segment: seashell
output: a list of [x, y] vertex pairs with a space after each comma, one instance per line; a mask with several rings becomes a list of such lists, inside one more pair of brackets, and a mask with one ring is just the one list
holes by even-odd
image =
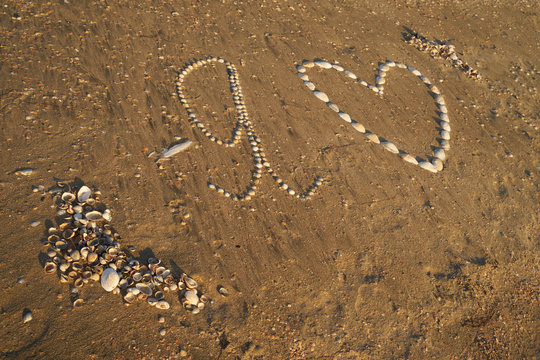
[[83, 265], [81, 263], [77, 262], [73, 262], [72, 265], [73, 270], [75, 271], [79, 271], [83, 269]]
[[22, 315], [23, 324], [24, 323], [30, 322], [33, 318], [33, 315], [31, 311], [29, 310], [25, 310]]
[[344, 73], [350, 78], [354, 80], [358, 79], [357, 78], [357, 76], [353, 73], [347, 70], [345, 70]]
[[372, 133], [368, 132], [365, 133], [365, 134], [368, 139], [373, 142], [377, 144], [380, 144], [380, 141], [378, 136]]
[[160, 275], [164, 277], [162, 278], [168, 278], [166, 277], [172, 276], [171, 273], [172, 272], [168, 269], [167, 269]]
[[92, 273], [91, 277], [90, 278], [91, 280], [96, 281], [96, 282], [100, 280], [100, 275], [97, 273]]
[[57, 252], [55, 250], [51, 249], [50, 248], [47, 252], [47, 255], [51, 258], [55, 258], [53, 257], [57, 256]]
[[450, 138], [450, 132], [445, 130], [442, 130], [440, 134], [442, 139], [447, 140], [451, 139]]
[[182, 279], [188, 289], [194, 289], [198, 286], [197, 282], [193, 279], [184, 274], [183, 279]]
[[84, 284], [84, 282], [82, 278], [78, 277], [79, 278], [76, 278], [74, 282], [74, 286], [78, 288], [82, 287]]
[[53, 262], [46, 262], [44, 267], [44, 271], [49, 274], [55, 273], [57, 269], [57, 265]]
[[142, 282], [147, 283], [151, 283], [152, 281], [152, 275], [148, 273], [147, 273], [142, 276]]
[[178, 285], [175, 283], [173, 283], [169, 285], [170, 290], [172, 291], [176, 291], [178, 289]]
[[147, 299], [148, 297], [149, 296], [143, 293], [139, 293], [137, 296], [138, 299], [142, 301], [148, 300]]
[[446, 159], [446, 155], [444, 150], [440, 148], [439, 148], [434, 151], [434, 156], [442, 161], [444, 161]]
[[155, 306], [158, 302], [159, 301], [155, 298], [149, 297], [147, 300], [147, 301], [151, 306]]
[[76, 199], [74, 198], [76, 198], [74, 194], [68, 192], [64, 192], [61, 197], [63, 201], [70, 203]]
[[306, 70], [306, 68], [305, 67], [301, 65], [297, 65], [296, 67], [298, 72], [300, 73], [304, 73]]
[[139, 272], [135, 272], [132, 276], [133, 280], [137, 282], [141, 281], [142, 279], [142, 274]]
[[111, 268], [106, 268], [101, 275], [101, 285], [105, 290], [109, 292], [116, 288], [120, 280], [120, 278], [119, 274], [115, 270]]
[[442, 121], [449, 122], [449, 118], [447, 113], [441, 113], [440, 116], [439, 116]]
[[344, 120], [349, 123], [353, 122], [352, 121], [349, 115], [350, 114], [348, 114], [344, 112], [339, 112], [338, 115]]
[[195, 290], [189, 290], [185, 292], [184, 297], [186, 302], [191, 305], [197, 305], [199, 302], [199, 298], [197, 295], [197, 291]]
[[88, 252], [87, 259], [88, 263], [93, 264], [97, 262], [99, 258], [98, 254], [94, 252], [90, 252], [89, 254]]
[[208, 299], [206, 295], [201, 295], [200, 300], [202, 303], [207, 303], [208, 301]]
[[58, 235], [54, 234], [50, 235], [47, 239], [49, 244], [53, 244], [57, 241], [61, 239], [60, 238]]
[[73, 210], [75, 214], [81, 214], [83, 211], [83, 207], [79, 205], [76, 205], [72, 207]]
[[199, 310], [203, 310], [205, 308], [205, 304], [204, 302], [200, 302], [197, 304], [197, 307]]
[[441, 144], [441, 148], [447, 151], [450, 149], [450, 144], [448, 140], [443, 140], [439, 143]]
[[164, 294], [162, 291], [157, 291], [154, 295], [154, 297], [158, 300], [159, 300], [163, 299], [165, 295]]
[[71, 229], [67, 228], [69, 229], [64, 230], [62, 234], [63, 238], [66, 239], [71, 239], [75, 234], [75, 232]]
[[110, 222], [112, 219], [112, 215], [109, 209], [107, 209], [103, 212], [102, 216], [105, 221]]
[[159, 309], [165, 310], [170, 308], [170, 306], [168, 302], [164, 300], [161, 300], [157, 302], [155, 306]]
[[200, 309], [198, 307], [194, 307], [195, 308], [192, 308], [191, 312], [193, 313], [191, 314], [196, 314], [200, 313]]
[[149, 258], [148, 259], [148, 264], [151, 265], [157, 265], [161, 263], [161, 260], [157, 258], [151, 258], [153, 257]]
[[418, 165], [422, 168], [431, 172], [436, 173], [437, 171], [437, 170], [433, 164], [429, 162], [425, 161], [420, 161]]
[[70, 271], [67, 275], [68, 278], [72, 280], [74, 280], [78, 278], [78, 272], [71, 270], [73, 271]]
[[69, 263], [63, 263], [62, 265], [61, 263], [59, 267], [58, 267], [61, 272], [63, 273], [67, 271], [69, 269], [70, 265]]
[[90, 249], [88, 247], [84, 247], [80, 249], [80, 253], [82, 260], [87, 259], [89, 252], [90, 254]]
[[119, 287], [115, 287], [112, 292], [112, 294], [116, 295], [120, 294], [120, 289]]
[[443, 163], [441, 159], [435, 158], [432, 162], [433, 165], [437, 171], [442, 171], [443, 169]]
[[[92, 198], [89, 198], [86, 202], [86, 204], [90, 206], [94, 206], [96, 202], [96, 200]], [[97, 192], [96, 193], [97, 195]]]
[[404, 161], [406, 161], [413, 164], [418, 165], [418, 161], [412, 156], [410, 154], [404, 153], [400, 153], [400, 155]]
[[66, 283], [70, 282], [70, 281], [67, 275], [65, 274], [61, 274], [60, 277], [60, 282], [62, 283]]
[[86, 218], [86, 219], [90, 221], [99, 221], [103, 220], [103, 215], [101, 212], [97, 211], [91, 211], [85, 214]]
[[86, 186], [82, 186], [79, 190], [77, 194], [77, 198], [79, 202], [80, 203], [84, 203], [90, 198], [91, 194], [91, 190], [90, 188]]
[[441, 121], [440, 124], [441, 128], [446, 131], [448, 132], [452, 131], [451, 130], [449, 123], [445, 121]]
[[87, 270], [83, 272], [82, 273], [82, 278], [86, 280], [91, 278], [93, 274], [92, 271]]
[[56, 242], [54, 246], [55, 246], [56, 249], [58, 249], [62, 250], [66, 248], [67, 246], [67, 242], [64, 240], [60, 240]]
[[124, 296], [124, 300], [128, 303], [132, 303], [136, 300], [137, 296], [134, 294], [129, 292]]
[[73, 307], [75, 308], [79, 308], [84, 304], [84, 300], [81, 298], [77, 299], [73, 302]]
[[329, 63], [329, 62], [321, 60], [316, 60], [315, 59], [314, 64], [324, 69], [330, 69], [332, 68], [332, 64]]
[[341, 66], [336, 64], [332, 64], [332, 67], [336, 70], [340, 72], [344, 71], [344, 68]]
[[135, 295], [137, 295], [141, 292], [140, 291], [138, 288], [134, 287], [130, 288], [129, 289], [128, 287], [127, 292], [132, 293]]
[[217, 290], [218, 290], [218, 291], [221, 295], [225, 297], [228, 296], [229, 296], [229, 292], [222, 286], [220, 285]]
[[380, 143], [385, 149], [395, 154], [398, 154], [399, 152], [398, 148], [392, 143], [390, 142], [384, 141]]
[[159, 266], [155, 268], [154, 271], [156, 274], [157, 275], [161, 275], [167, 270], [166, 268], [162, 266]]
[[327, 95], [323, 92], [318, 90], [314, 90], [313, 92], [316, 97], [322, 101], [326, 103], [327, 102], [329, 102], [329, 99]]
[[442, 113], [446, 113], [448, 112], [447, 109], [445, 105], [438, 104], [439, 110]]
[[339, 112], [339, 109], [337, 105], [331, 102], [328, 102], [326, 103], [329, 108], [336, 112]]
[[302, 63], [302, 65], [306, 68], [310, 68], [314, 67], [315, 64], [311, 61], [305, 60]]
[[312, 92], [313, 91], [315, 90], [315, 86], [312, 82], [308, 81], [304, 81], [304, 85], [309, 88]]
[[153, 291], [150, 287], [150, 286], [144, 283], [138, 283], [137, 285], [136, 283], [136, 288], [142, 293], [148, 296], [151, 296], [153, 292]]

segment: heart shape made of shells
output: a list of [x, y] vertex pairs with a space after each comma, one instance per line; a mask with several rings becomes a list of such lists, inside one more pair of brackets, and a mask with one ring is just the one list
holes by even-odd
[[[417, 165], [426, 170], [435, 173], [443, 169], [443, 163], [446, 159], [446, 153], [450, 148], [449, 142], [450, 136], [450, 127], [446, 104], [438, 88], [417, 70], [399, 62], [389, 61], [382, 63], [379, 67], [375, 85], [370, 84], [365, 81], [358, 78], [355, 74], [339, 65], [315, 58], [314, 61], [304, 60], [302, 65], [297, 65], [298, 74], [305, 84], [313, 93], [317, 98], [326, 103], [328, 107], [337, 113], [339, 117], [351, 125], [357, 131], [363, 134], [372, 142], [380, 145], [385, 149], [400, 156], [404, 160], [410, 163]], [[439, 138], [440, 148], [435, 149], [433, 153], [433, 159], [431, 162], [417, 158], [402, 150], [397, 148], [396, 145], [367, 130], [364, 125], [352, 119], [350, 115], [345, 112], [341, 111], [335, 103], [331, 102], [327, 94], [317, 89], [315, 85], [311, 82], [305, 71], [309, 68], [313, 68], [315, 65], [323, 69], [333, 69], [343, 73], [350, 78], [357, 81], [364, 86], [370, 89], [379, 95], [383, 95], [386, 73], [393, 67], [409, 70], [421, 80], [433, 94], [435, 103], [439, 109], [440, 131], [441, 140]]]

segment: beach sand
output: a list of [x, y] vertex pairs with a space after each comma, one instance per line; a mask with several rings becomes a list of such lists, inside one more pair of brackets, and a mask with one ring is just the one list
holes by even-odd
[[[537, 359], [539, 352], [538, 328], [540, 315], [539, 236], [539, 19], [535, 1], [349, 1], [192, 1], [6, 1], [0, 11], [0, 358], [15, 359]], [[183, 309], [176, 295], [167, 294], [171, 309], [162, 311], [141, 302], [127, 306], [120, 296], [105, 292], [97, 282], [78, 290], [86, 304], [73, 310], [69, 286], [43, 271], [43, 240], [58, 211], [48, 190], [58, 182], [75, 179], [102, 193], [124, 247], [134, 246], [137, 258], [158, 257], [174, 271], [191, 275], [214, 303], [195, 316]], [[434, 174], [402, 160], [353, 130], [307, 89], [296, 74], [296, 65], [318, 57], [341, 65], [369, 83], [374, 83], [378, 64], [392, 59], [416, 68], [438, 86], [446, 102], [452, 130], [444, 171]], [[217, 145], [188, 123], [188, 116], [175, 94], [176, 73], [187, 61], [218, 55], [236, 65], [251, 122], [275, 171], [297, 192], [308, 187], [317, 175], [326, 179], [309, 202], [290, 197], [264, 172], [255, 194], [250, 201], [234, 202], [207, 187], [209, 180], [232, 192], [242, 192], [250, 180], [253, 161], [245, 134], [235, 149]], [[427, 157], [438, 143], [437, 109], [423, 82], [406, 70], [389, 71], [383, 98], [337, 72], [309, 68], [309, 78], [354, 119], [412, 154]], [[229, 138], [236, 119], [224, 65], [219, 64], [195, 70], [186, 77], [185, 88], [198, 119], [218, 137]], [[402, 40], [407, 28], [433, 39], [448, 40], [462, 58], [483, 76], [476, 82], [442, 59], [435, 59]], [[152, 151], [158, 154], [179, 140], [193, 140], [193, 146], [158, 165]], [[24, 309], [32, 310], [33, 320], [23, 324]], [[219, 295], [221, 285], [230, 296]]]

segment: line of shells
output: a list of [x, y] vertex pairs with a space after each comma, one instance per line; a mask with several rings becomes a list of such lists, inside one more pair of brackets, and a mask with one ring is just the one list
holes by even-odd
[[[250, 200], [255, 194], [264, 169], [270, 175], [280, 188], [290, 195], [302, 200], [309, 200], [323, 181], [322, 177], [317, 176], [312, 184], [301, 193], [292, 189], [274, 170], [265, 155], [260, 139], [256, 134], [249, 117], [243, 97], [237, 70], [234, 64], [219, 57], [211, 57], [190, 61], [179, 71], [176, 83], [176, 92], [179, 100], [186, 110], [189, 122], [212, 141], [219, 145], [227, 147], [234, 147], [241, 141], [243, 132], [245, 131], [252, 150], [254, 168], [251, 172], [251, 179], [243, 192], [233, 193], [212, 182], [208, 182], [208, 187], [220, 194], [235, 201]], [[196, 69], [214, 64], [225, 64], [231, 93], [236, 111], [237, 120], [233, 128], [230, 139], [221, 139], [213, 135], [198, 118], [188, 100], [184, 83], [185, 77]]]
[[413, 31], [410, 31], [404, 34], [404, 41], [412, 45], [421, 51], [429, 53], [434, 58], [442, 58], [451, 61], [453, 66], [464, 72], [469, 77], [475, 80], [481, 79], [481, 75], [461, 59], [456, 54], [454, 45], [444, 43], [437, 41], [430, 41], [423, 36]]
[[[58, 274], [61, 283], [68, 283], [78, 289], [90, 282], [99, 282], [105, 291], [121, 295], [127, 305], [137, 301], [144, 301], [160, 309], [169, 309], [170, 305], [164, 298], [168, 292], [179, 291], [184, 309], [198, 314], [210, 300], [199, 292], [197, 282], [184, 273], [178, 278], [156, 258], [150, 258], [144, 263], [130, 256], [120, 245], [120, 236], [111, 226], [112, 214], [100, 200], [101, 193], [97, 191], [92, 193], [91, 189], [84, 185], [73, 191], [67, 184], [59, 184], [56, 198], [58, 209], [57, 215], [61, 216], [63, 220], [59, 225], [48, 229], [48, 237], [43, 242], [47, 247], [45, 251], [48, 257], [44, 265], [45, 274]], [[72, 305], [77, 308], [83, 304], [83, 299], [76, 299]]]
[[[352, 72], [343, 68], [341, 65], [318, 59], [311, 61], [305, 59], [301, 65], [297, 65], [298, 76], [303, 80], [304, 84], [318, 99], [322, 101], [331, 109], [337, 113], [340, 118], [352, 126], [353, 129], [365, 135], [368, 140], [374, 143], [382, 146], [385, 150], [398, 155], [405, 161], [411, 163], [431, 172], [436, 173], [443, 170], [443, 163], [446, 159], [446, 153], [450, 148], [450, 126], [448, 112], [445, 101], [437, 87], [431, 83], [429, 79], [421, 74], [418, 70], [401, 63], [392, 61], [381, 63], [379, 67], [375, 85], [370, 84], [365, 81], [360, 79]], [[327, 94], [316, 88], [315, 84], [311, 82], [306, 72], [307, 68], [318, 67], [322, 69], [333, 69], [344, 74], [348, 77], [358, 82], [362, 85], [370, 89], [380, 96], [384, 95], [384, 85], [386, 82], [386, 74], [392, 67], [409, 70], [422, 81], [433, 95], [436, 106], [437, 105], [439, 112], [440, 139], [438, 139], [441, 147], [434, 150], [432, 161], [426, 161], [422, 159], [418, 159], [403, 150], [397, 148], [395, 144], [369, 131], [360, 123], [351, 118], [349, 114], [341, 110], [335, 103], [331, 102]]]

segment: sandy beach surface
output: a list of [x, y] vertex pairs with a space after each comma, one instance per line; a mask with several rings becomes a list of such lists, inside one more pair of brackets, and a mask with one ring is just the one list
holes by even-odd
[[[539, 153], [540, 99], [539, 22], [537, 1], [250, 1], [19, 1], [5, 0], [0, 10], [0, 355], [8, 359], [537, 359], [540, 351]], [[299, 63], [318, 58], [340, 65], [373, 85], [379, 64], [391, 59], [417, 69], [438, 87], [446, 103], [451, 126], [450, 148], [442, 172], [431, 173], [383, 149], [352, 128], [304, 86], [295, 69]], [[177, 292], [164, 295], [171, 307], [162, 311], [142, 301], [129, 304], [92, 281], [76, 289], [43, 270], [47, 249], [41, 244], [58, 215], [54, 197], [50, 191], [57, 183], [76, 181], [101, 192], [121, 241], [142, 262], [156, 256], [178, 276], [187, 272], [212, 301], [197, 315], [184, 310]], [[325, 179], [310, 200], [302, 201], [282, 190], [265, 170], [250, 201], [233, 201], [208, 188], [209, 181], [233, 193], [243, 192], [250, 181], [254, 163], [245, 131], [237, 147], [223, 147], [189, 124], [188, 115], [175, 93], [175, 77], [187, 61], [219, 55], [236, 66], [249, 118], [273, 169], [295, 192], [302, 193], [318, 175]], [[409, 71], [395, 68], [388, 72], [383, 97], [338, 72], [314, 67], [306, 70], [310, 80], [352, 118], [409, 153], [427, 159], [439, 143], [437, 107], [423, 83]], [[194, 115], [215, 137], [229, 139], [237, 118], [224, 64], [216, 62], [188, 73], [183, 85]], [[483, 76], [474, 81], [447, 60], [434, 58], [402, 40], [408, 28], [432, 40], [449, 41], [460, 57]], [[192, 147], [160, 163], [155, 161], [165, 148], [184, 140], [193, 141]], [[85, 301], [82, 307], [73, 308], [73, 293]], [[22, 322], [29, 310], [33, 319]]]

